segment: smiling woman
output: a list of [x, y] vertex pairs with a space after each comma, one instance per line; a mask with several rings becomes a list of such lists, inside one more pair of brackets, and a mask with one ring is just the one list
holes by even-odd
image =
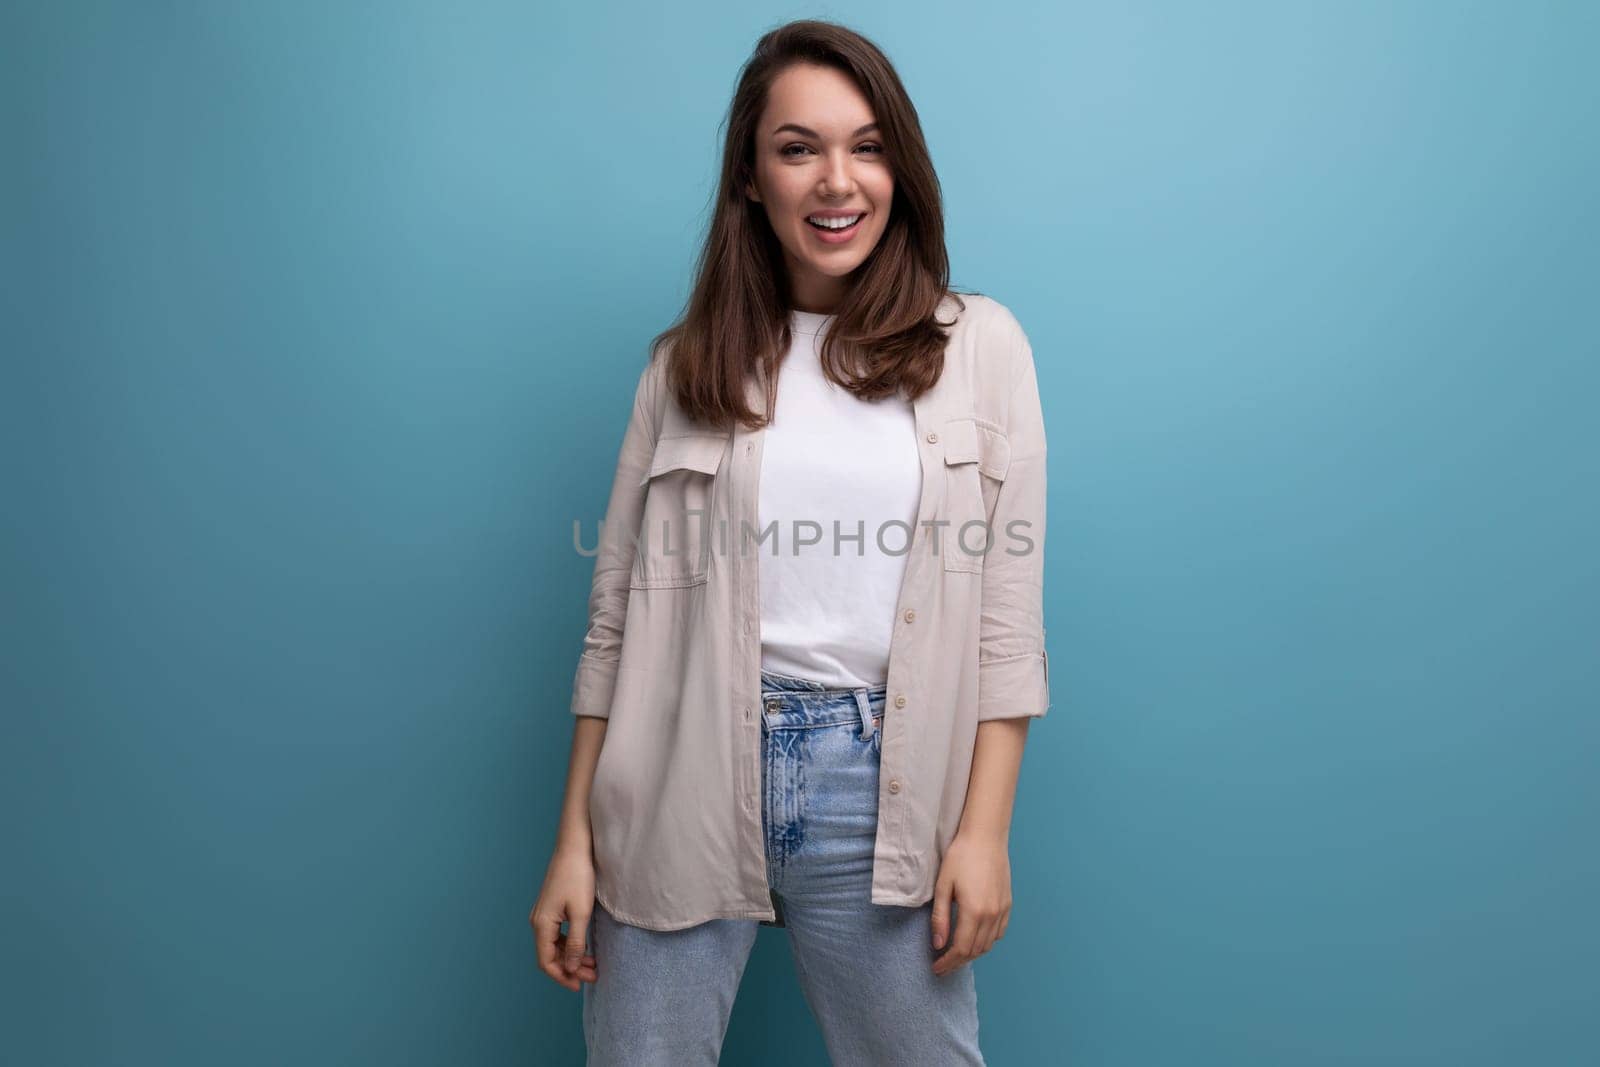
[[[1031, 346], [1015, 316], [994, 298], [950, 289], [939, 187], [912, 104], [887, 57], [863, 36], [829, 22], [799, 21], [764, 35], [743, 71], [731, 107], [715, 210], [683, 317], [656, 338], [635, 392], [595, 561], [589, 624], [573, 685], [574, 743], [562, 832], [532, 919], [545, 972], [569, 989], [581, 986], [590, 1064], [716, 1064], [740, 978], [760, 924], [786, 926], [807, 1001], [834, 1063], [981, 1064], [974, 960], [1004, 935], [1011, 909], [1008, 827], [1027, 724], [1050, 706], [1042, 611], [1046, 439]], [[795, 544], [758, 550], [770, 534], [793, 528]]]

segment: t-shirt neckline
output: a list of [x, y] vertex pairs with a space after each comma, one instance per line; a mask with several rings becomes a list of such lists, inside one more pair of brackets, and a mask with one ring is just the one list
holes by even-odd
[[815, 335], [828, 326], [835, 317], [834, 315], [792, 309], [790, 313], [790, 323], [793, 332]]

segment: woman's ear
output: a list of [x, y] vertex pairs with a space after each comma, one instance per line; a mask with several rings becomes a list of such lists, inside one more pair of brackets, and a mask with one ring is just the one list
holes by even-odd
[[761, 202], [760, 197], [753, 183], [746, 183], [745, 192], [748, 199], [757, 203]]

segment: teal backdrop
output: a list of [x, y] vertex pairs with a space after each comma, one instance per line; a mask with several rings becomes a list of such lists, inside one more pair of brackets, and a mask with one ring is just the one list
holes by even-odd
[[[1008, 303], [1032, 337], [1047, 414], [1052, 462], [1047, 614], [1054, 705], [1030, 731], [1011, 843], [1015, 900], [1008, 936], [976, 964], [990, 1063], [1142, 1067], [1589, 1065], [1599, 1062], [1600, 587], [1598, 6], [1584, 3], [861, 3], [843, 9], [754, 4], [21, 3], [0, 9], [3, 531], [3, 1058], [19, 1064], [579, 1064], [579, 999], [537, 973], [527, 918], [555, 835], [591, 562], [573, 544], [600, 517], [644, 347], [685, 298], [735, 74], [759, 33], [793, 16], [836, 16], [881, 42], [914, 94], [944, 187], [954, 281]], [[762, 931], [728, 1034], [726, 1063], [823, 1064], [780, 929]]]

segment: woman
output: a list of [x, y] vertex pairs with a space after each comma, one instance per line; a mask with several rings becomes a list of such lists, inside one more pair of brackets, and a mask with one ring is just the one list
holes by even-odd
[[997, 300], [950, 292], [939, 189], [914, 109], [889, 61], [870, 41], [831, 23], [801, 20], [764, 35], [744, 69], [730, 112], [716, 209], [684, 319], [657, 338], [635, 394], [603, 525], [571, 710], [577, 716], [559, 841], [531, 917], [544, 971], [568, 989], [581, 989], [590, 1064], [715, 1063], [758, 925], [786, 926], [805, 995], [835, 1064], [981, 1063], [972, 961], [1005, 933], [1011, 902], [1007, 834], [1027, 723], [1049, 707], [1042, 610], [1045, 438], [1031, 348], [1017, 320]]

